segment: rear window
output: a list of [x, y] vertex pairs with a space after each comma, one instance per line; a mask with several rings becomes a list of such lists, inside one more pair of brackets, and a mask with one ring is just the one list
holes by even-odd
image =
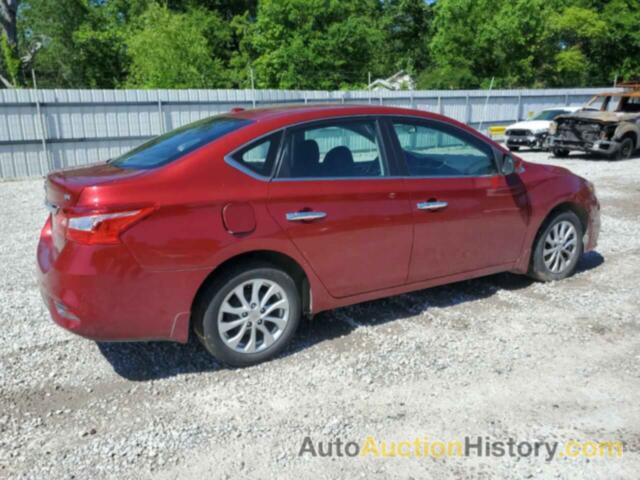
[[156, 137], [119, 157], [111, 161], [112, 164], [122, 168], [139, 169], [146, 169], [155, 168], [171, 162], [229, 133], [239, 129], [252, 122], [248, 120], [224, 117], [210, 117], [179, 128], [160, 136]]

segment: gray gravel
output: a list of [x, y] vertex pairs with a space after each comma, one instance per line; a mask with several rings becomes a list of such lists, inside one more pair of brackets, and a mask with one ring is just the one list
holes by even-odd
[[[584, 257], [574, 278], [555, 284], [536, 284], [522, 277], [505, 274], [409, 294], [325, 313], [303, 326], [293, 346], [276, 361], [243, 370], [224, 370], [195, 343], [97, 344], [65, 332], [50, 321], [40, 299], [33, 274], [37, 237], [44, 220], [42, 181], [0, 182], [0, 477], [34, 478], [328, 478], [603, 478], [638, 478], [640, 467], [640, 292], [640, 157], [623, 163], [582, 159], [552, 160], [542, 153], [523, 154], [531, 160], [565, 165], [595, 183], [603, 206], [603, 225], [599, 250]], [[339, 438], [361, 442], [369, 433], [387, 441], [425, 436], [446, 440], [476, 435], [524, 440], [621, 440], [627, 444], [623, 459], [566, 459], [547, 462], [539, 458], [371, 459], [298, 457], [299, 448], [307, 434], [315, 441]]]

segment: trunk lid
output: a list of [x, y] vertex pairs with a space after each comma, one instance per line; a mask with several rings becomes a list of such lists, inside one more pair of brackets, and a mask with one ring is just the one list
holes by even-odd
[[48, 175], [45, 182], [45, 203], [51, 215], [51, 233], [54, 247], [54, 258], [63, 248], [66, 243], [65, 233], [67, 228], [68, 215], [78, 204], [84, 189], [121, 181], [143, 175], [144, 171], [120, 168], [108, 163], [101, 163], [81, 167], [55, 171]]
[[46, 199], [47, 204], [54, 207], [67, 208], [76, 205], [79, 198], [84, 188], [94, 186], [102, 185], [135, 177], [145, 173], [141, 170], [123, 169], [112, 165], [108, 163], [101, 163], [83, 167], [54, 171], [48, 175], [45, 183]]

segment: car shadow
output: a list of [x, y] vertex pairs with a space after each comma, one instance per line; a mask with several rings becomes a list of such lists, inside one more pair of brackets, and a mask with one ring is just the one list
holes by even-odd
[[[527, 277], [508, 273], [502, 273], [490, 276], [427, 289], [320, 313], [312, 320], [302, 322], [295, 338], [279, 357], [283, 358], [300, 352], [320, 343], [350, 334], [354, 330], [362, 326], [375, 326], [418, 315], [433, 307], [442, 308], [479, 300], [490, 297], [502, 290], [514, 291], [529, 287], [534, 281]], [[227, 368], [212, 357], [192, 334], [187, 344], [180, 344], [172, 342], [158, 342], [96, 343], [99, 350], [117, 374], [130, 381], [146, 381], [199, 372], [213, 372]], [[598, 252], [589, 252], [582, 257], [577, 269], [577, 274], [599, 267], [605, 260]]]
[[557, 160], [583, 160], [587, 161], [608, 162], [622, 162], [636, 160], [640, 158], [640, 151], [639, 151], [635, 153], [628, 159], [620, 159], [612, 158], [606, 155], [595, 153], [581, 153], [573, 152], [567, 157], [556, 157], [549, 151], [549, 158]]
[[604, 161], [609, 162], [620, 162], [640, 159], [640, 150], [636, 151], [630, 158], [621, 160], [610, 157], [604, 154], [595, 153], [571, 152], [568, 157], [555, 157], [551, 151], [536, 149], [521, 149], [512, 152], [518, 155], [518, 154], [537, 153], [546, 153], [550, 159], [559, 160], [568, 160], [566, 159], [577, 160], [596, 161], [600, 162]]

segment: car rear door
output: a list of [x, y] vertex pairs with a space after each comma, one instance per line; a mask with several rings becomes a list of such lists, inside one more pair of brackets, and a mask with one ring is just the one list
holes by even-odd
[[506, 177], [498, 173], [492, 146], [462, 129], [440, 121], [407, 117], [387, 119], [386, 127], [394, 134], [395, 154], [404, 165], [406, 177], [405, 188], [410, 200], [415, 224], [413, 252], [408, 280], [412, 282], [503, 266], [507, 268], [516, 261], [520, 253], [528, 219], [528, 202], [525, 188], [516, 175]]
[[332, 296], [343, 297], [404, 284], [407, 278], [413, 233], [411, 208], [407, 198], [402, 195], [403, 179], [392, 177], [386, 147], [381, 137], [378, 121], [370, 116], [327, 120], [301, 125], [286, 130], [279, 168], [269, 187], [269, 211], [296, 246]]

